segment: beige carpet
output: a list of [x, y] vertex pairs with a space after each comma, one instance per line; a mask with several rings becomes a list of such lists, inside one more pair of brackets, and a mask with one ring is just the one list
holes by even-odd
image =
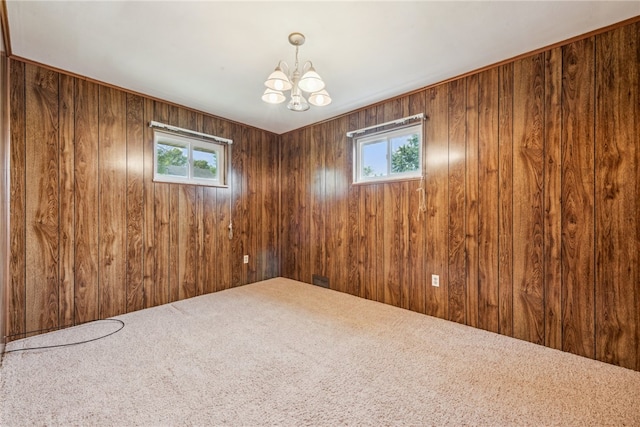
[[[0, 371], [0, 426], [46, 425], [241, 425], [245, 426], [266, 425], [491, 425], [640, 425], [640, 373], [631, 371], [438, 319], [286, 279], [275, 279], [121, 316], [127, 327], [108, 338], [79, 346], [5, 354]], [[87, 325], [8, 344], [8, 349], [90, 338], [117, 328], [114, 323]]]

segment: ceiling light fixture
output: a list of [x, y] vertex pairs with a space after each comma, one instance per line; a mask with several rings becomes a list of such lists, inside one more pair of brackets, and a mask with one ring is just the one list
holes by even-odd
[[[269, 76], [265, 82], [267, 88], [262, 96], [262, 100], [268, 103], [277, 104], [284, 102], [286, 98], [283, 92], [289, 90], [291, 91], [291, 96], [287, 108], [293, 111], [301, 112], [310, 109], [309, 103], [315, 106], [325, 106], [331, 103], [331, 98], [325, 88], [325, 83], [316, 71], [310, 61], [305, 62], [300, 71], [299, 67], [298, 54], [299, 46], [303, 45], [305, 41], [305, 35], [296, 32], [288, 36], [289, 43], [296, 47], [295, 58], [295, 67], [291, 73], [287, 63], [281, 60], [275, 69]], [[308, 101], [305, 98], [303, 92], [310, 93]]]

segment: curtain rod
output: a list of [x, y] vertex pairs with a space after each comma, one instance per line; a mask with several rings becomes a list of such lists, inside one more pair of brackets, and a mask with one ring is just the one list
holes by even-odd
[[202, 137], [213, 139], [218, 142], [230, 144], [234, 144], [232, 140], [216, 136], [195, 131], [166, 124], [154, 121], [149, 122], [149, 127], [163, 129], [175, 132], [184, 133], [195, 135]]
[[346, 133], [347, 137], [351, 137], [357, 134], [365, 132], [365, 131], [382, 127], [393, 124], [397, 124], [400, 125], [404, 124], [408, 121], [422, 119], [426, 118], [425, 117], [424, 113], [420, 113], [415, 115], [406, 117], [404, 118], [386, 122], [381, 124], [371, 126], [359, 129], [352, 131]]

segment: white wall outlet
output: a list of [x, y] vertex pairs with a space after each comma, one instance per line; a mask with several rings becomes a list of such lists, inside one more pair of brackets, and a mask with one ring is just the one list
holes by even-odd
[[435, 287], [439, 287], [440, 282], [439, 277], [439, 275], [432, 274], [432, 286]]
[[244, 255], [243, 258], [243, 262], [244, 264], [248, 264], [249, 262], [249, 255]]

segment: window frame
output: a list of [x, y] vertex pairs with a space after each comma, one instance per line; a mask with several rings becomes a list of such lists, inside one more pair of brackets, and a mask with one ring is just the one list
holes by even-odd
[[[359, 136], [354, 136], [354, 141], [353, 184], [358, 185], [363, 184], [387, 182], [406, 180], [417, 179], [423, 176], [424, 165], [423, 150], [423, 123], [408, 125], [391, 129], [374, 132]], [[391, 173], [392, 151], [391, 139], [400, 135], [407, 135], [418, 134], [419, 164], [417, 169], [413, 171], [396, 173]], [[381, 141], [386, 141], [386, 146], [387, 175], [374, 177], [367, 177], [362, 175], [363, 159], [363, 147], [370, 144]]]
[[[160, 130], [154, 129], [154, 135], [153, 152], [154, 160], [153, 165], [154, 169], [153, 182], [173, 183], [197, 185], [213, 187], [227, 187], [227, 170], [226, 166], [228, 162], [228, 144], [225, 144], [190, 136], [180, 135]], [[164, 144], [187, 148], [187, 176], [170, 175], [158, 173], [158, 144]], [[212, 151], [216, 153], [217, 169], [217, 179], [210, 179], [194, 177], [193, 156], [194, 149], [201, 149], [207, 151]]]

